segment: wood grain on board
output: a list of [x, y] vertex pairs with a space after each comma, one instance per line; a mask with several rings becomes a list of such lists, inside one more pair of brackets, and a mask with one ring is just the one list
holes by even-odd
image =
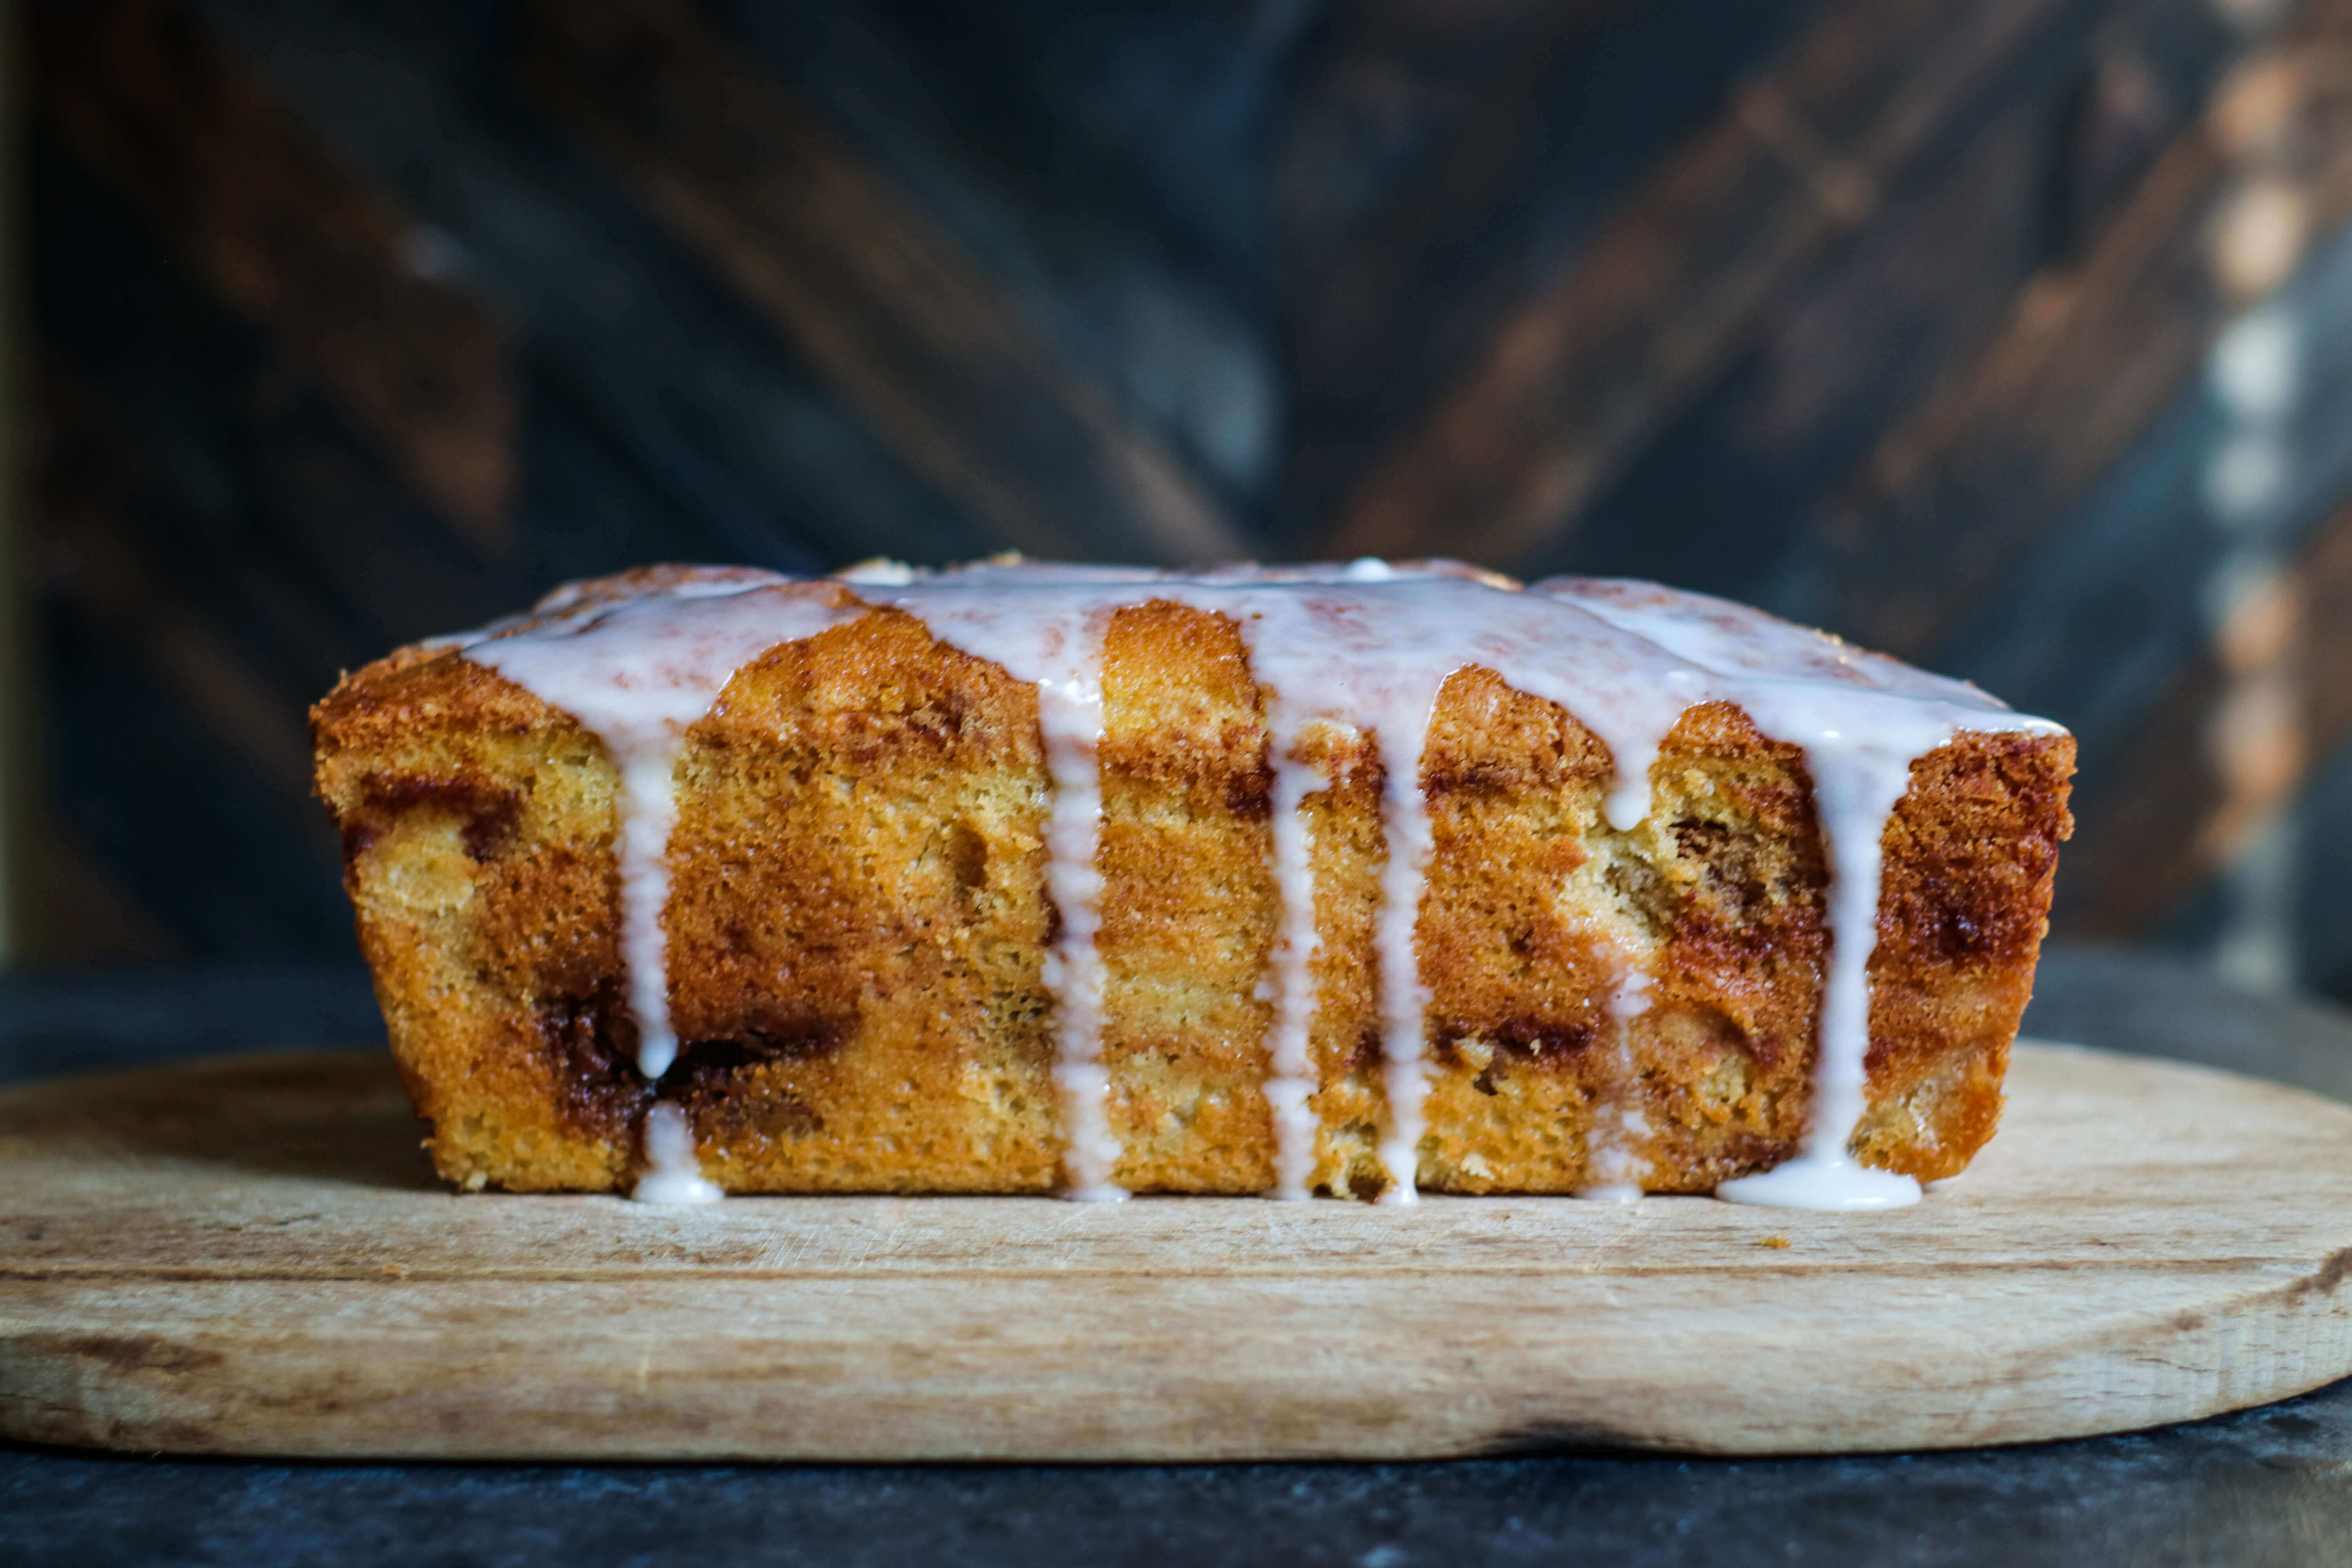
[[0, 1436], [181, 1452], [436, 1458], [1200, 1459], [1436, 1457], [1575, 1443], [1738, 1454], [1957, 1447], [2126, 1429], [2273, 1400], [2352, 1373], [2352, 1108], [2199, 1068], [2030, 1045], [2016, 1054], [2008, 1127], [1970, 1171], [1905, 1212], [1841, 1215], [1780, 1213], [1683, 1198], [1616, 1205], [1509, 1198], [1430, 1201], [1412, 1207], [1191, 1198], [1090, 1206], [1034, 1199], [761, 1199], [674, 1210], [593, 1196], [453, 1195], [431, 1180], [390, 1063], [362, 1056], [248, 1057], [38, 1084], [0, 1097]]

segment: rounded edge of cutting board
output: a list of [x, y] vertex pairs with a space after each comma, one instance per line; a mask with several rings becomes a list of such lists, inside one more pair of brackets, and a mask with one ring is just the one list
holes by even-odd
[[1171, 1198], [1107, 1207], [1016, 1198], [760, 1198], [681, 1212], [595, 1197], [452, 1194], [430, 1178], [398, 1079], [381, 1057], [319, 1054], [236, 1058], [36, 1083], [0, 1095], [0, 1435], [21, 1440], [155, 1452], [466, 1459], [1399, 1459], [1576, 1446], [1727, 1454], [1858, 1452], [2032, 1441], [2144, 1427], [2272, 1401], [2352, 1374], [2352, 1109], [2300, 1091], [2175, 1062], [2020, 1043], [2006, 1128], [1969, 1171], [1904, 1212], [1818, 1216], [1660, 1197], [1624, 1206], [1519, 1196], [1429, 1201], [1414, 1207]]

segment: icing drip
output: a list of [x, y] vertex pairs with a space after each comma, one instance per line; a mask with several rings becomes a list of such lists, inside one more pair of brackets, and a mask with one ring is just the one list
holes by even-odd
[[[670, 1022], [664, 911], [669, 889], [667, 847], [676, 816], [674, 770], [688, 727], [709, 711], [731, 675], [770, 649], [868, 613], [865, 605], [833, 605], [829, 593], [764, 574], [729, 571], [677, 576], [632, 597], [596, 593], [596, 584], [573, 585], [543, 602], [549, 617], [459, 642], [463, 654], [567, 712], [604, 743], [620, 773], [618, 846], [623, 960], [627, 994], [638, 1033], [637, 1065], [648, 1080], [662, 1078], [677, 1056], [677, 1042]], [[646, 1146], [655, 1190], [670, 1194], [692, 1190], [691, 1143], [679, 1119], [674, 1136], [664, 1131], [676, 1110], [657, 1104], [647, 1116]], [[685, 1138], [684, 1170], [663, 1165], [661, 1152]], [[704, 1201], [670, 1195], [650, 1201]]]
[[[1035, 685], [1049, 784], [1047, 887], [1061, 924], [1042, 975], [1055, 1006], [1055, 1064], [1070, 1196], [1115, 1198], [1119, 1145], [1109, 1126], [1100, 930], [1102, 637], [1117, 609], [1163, 599], [1225, 615], [1240, 626], [1265, 700], [1274, 805], [1272, 867], [1282, 910], [1269, 975], [1268, 1100], [1276, 1142], [1276, 1195], [1307, 1196], [1318, 1159], [1314, 884], [1305, 801], [1327, 782], [1299, 756], [1308, 730], [1332, 724], [1369, 737], [1382, 771], [1383, 861], [1375, 930], [1383, 1064], [1391, 1121], [1380, 1149], [1392, 1203], [1412, 1201], [1423, 1134], [1428, 1004], [1414, 939], [1433, 837], [1421, 775], [1429, 725], [1445, 679], [1474, 666], [1565, 709], [1607, 746], [1615, 770], [1601, 813], [1617, 832], [1638, 829], [1650, 810], [1650, 774], [1668, 731], [1696, 703], [1735, 702], [1765, 734], [1803, 749], [1831, 875], [1825, 919], [1830, 942], [1806, 1140], [1800, 1157], [1719, 1189], [1733, 1201], [1809, 1207], [1877, 1207], [1916, 1200], [1915, 1182], [1858, 1163], [1847, 1149], [1866, 1107], [1869, 991], [1884, 832], [1917, 759], [1966, 730], [2054, 733], [2056, 726], [2014, 714], [1980, 692], [1734, 604], [1634, 583], [1559, 578], [1525, 590], [1454, 563], [1224, 569], [1186, 577], [1129, 569], [993, 563], [935, 574], [877, 561], [841, 574], [864, 603], [834, 604], [840, 590], [744, 569], [658, 569], [561, 589], [530, 619], [443, 641], [571, 713], [605, 743], [621, 773], [622, 947], [645, 1074], [658, 1079], [675, 1057], [663, 931], [676, 766], [685, 734], [740, 668], [771, 649], [887, 605], [917, 616], [937, 637]], [[1612, 1087], [1595, 1104], [1587, 1196], [1636, 1197], [1650, 1172], [1633, 1036], [1653, 978], [1627, 958], [1606, 1002]], [[665, 1101], [647, 1113], [647, 1201], [698, 1201], [717, 1192], [700, 1178], [684, 1115]]]
[[646, 1166], [630, 1194], [635, 1201], [669, 1205], [692, 1205], [718, 1202], [725, 1194], [701, 1175], [690, 1126], [680, 1108], [669, 1101], [657, 1101], [648, 1109], [643, 1131]]
[[[732, 674], [769, 650], [867, 613], [864, 605], [835, 608], [822, 594], [781, 578], [730, 574], [685, 578], [638, 596], [603, 602], [574, 590], [551, 596], [552, 620], [467, 644], [464, 654], [570, 714], [604, 743], [621, 773], [619, 846], [623, 953], [629, 999], [638, 1028], [638, 1067], [647, 1079], [660, 1079], [675, 1058], [677, 1041], [670, 1026], [663, 912], [668, 893], [667, 843], [676, 817], [674, 771], [688, 729], [708, 712]], [[679, 614], [681, 604], [696, 601], [692, 614]]]
[[1823, 723], [1822, 715], [1785, 698], [1781, 712], [1758, 701], [1750, 712], [1766, 732], [1804, 745], [1831, 875], [1826, 924], [1832, 946], [1822, 1001], [1808, 1130], [1801, 1156], [1765, 1172], [1720, 1184], [1717, 1195], [1729, 1201], [1780, 1208], [1834, 1210], [1897, 1207], [1917, 1203], [1921, 1191], [1915, 1178], [1861, 1164], [1847, 1149], [1866, 1109], [1869, 994], [1868, 962], [1874, 945], [1882, 868], [1881, 838], [1908, 784], [1910, 761], [1952, 738], [1949, 727], [1916, 752], [1873, 742]]
[[1381, 1203], [1412, 1203], [1417, 1197], [1418, 1148], [1425, 1129], [1426, 1071], [1425, 1056], [1426, 1014], [1432, 993], [1421, 978], [1415, 935], [1433, 841], [1420, 776], [1431, 694], [1418, 719], [1393, 706], [1378, 731], [1383, 769], [1382, 819], [1385, 850], [1380, 879], [1381, 900], [1375, 928], [1382, 1028], [1385, 1086], [1391, 1127], [1380, 1153], [1391, 1184], [1381, 1195]]
[[1043, 979], [1056, 1005], [1055, 1078], [1064, 1112], [1065, 1162], [1071, 1180], [1066, 1195], [1085, 1201], [1116, 1201], [1129, 1194], [1112, 1180], [1121, 1147], [1108, 1124], [1109, 1076], [1102, 1056], [1104, 969], [1097, 942], [1103, 880], [1097, 865], [1101, 809], [1097, 750], [1102, 728], [1099, 679], [1083, 690], [1041, 685], [1041, 722], [1046, 732], [1046, 760], [1055, 790], [1045, 835], [1050, 857], [1046, 886], [1061, 921], [1054, 947], [1044, 958]]
[[1104, 972], [1097, 943], [1103, 883], [1097, 864], [1102, 809], [1098, 754], [1103, 731], [1101, 652], [1104, 626], [1118, 605], [1137, 600], [1132, 587], [1107, 588], [1105, 582], [1131, 582], [1140, 575], [1107, 569], [980, 567], [901, 584], [860, 581], [864, 598], [914, 613], [939, 640], [998, 665], [1037, 688], [1041, 734], [1052, 792], [1045, 834], [1048, 851], [1047, 889], [1059, 919], [1059, 931], [1044, 963], [1043, 980], [1055, 1005], [1054, 1075], [1062, 1113], [1067, 1197], [1114, 1202], [1129, 1195], [1113, 1179], [1121, 1148], [1108, 1123], [1109, 1074], [1102, 1055]]
[[[1274, 780], [1271, 795], [1273, 861], [1281, 911], [1281, 925], [1274, 955], [1275, 1017], [1269, 1041], [1269, 1074], [1264, 1091], [1273, 1112], [1276, 1144], [1276, 1197], [1307, 1199], [1316, 1162], [1318, 1121], [1309, 1101], [1318, 1084], [1311, 1052], [1311, 1027], [1317, 1002], [1313, 967], [1319, 947], [1311, 864], [1311, 847], [1303, 803], [1322, 782], [1313, 769], [1270, 743]], [[1276, 731], [1295, 729], [1276, 694]]]
[[[1381, 1149], [1391, 1202], [1412, 1201], [1426, 1082], [1423, 1058], [1428, 994], [1420, 979], [1414, 938], [1431, 837], [1420, 781], [1422, 748], [1439, 687], [1456, 668], [1430, 639], [1461, 636], [1460, 595], [1522, 601], [1438, 570], [1362, 563], [1342, 569], [1234, 570], [1188, 578], [1118, 569], [1046, 565], [982, 565], [898, 584], [859, 582], [861, 596], [916, 614], [937, 637], [1038, 685], [1043, 731], [1055, 792], [1051, 883], [1063, 927], [1047, 983], [1057, 1003], [1056, 1077], [1062, 1089], [1073, 1196], [1117, 1196], [1108, 1176], [1118, 1152], [1104, 1112], [1109, 1081], [1101, 1058], [1101, 967], [1095, 947], [1101, 882], [1094, 863], [1101, 804], [1095, 759], [1101, 737], [1101, 635], [1117, 608], [1161, 599], [1230, 615], [1242, 628], [1258, 679], [1271, 689], [1269, 748], [1279, 789], [1293, 798], [1276, 842], [1276, 868], [1286, 910], [1276, 965], [1276, 1066], [1267, 1090], [1276, 1137], [1277, 1183], [1291, 1170], [1302, 1194], [1314, 1160], [1307, 1032], [1313, 1011], [1312, 885], [1296, 806], [1312, 789], [1312, 773], [1292, 759], [1307, 725], [1332, 720], [1373, 734], [1384, 769], [1382, 901], [1377, 922], [1385, 1081], [1392, 1125]], [[1451, 589], [1444, 605], [1426, 605], [1417, 589]]]
[[1300, 805], [1319, 781], [1295, 756], [1308, 726], [1333, 722], [1370, 737], [1382, 768], [1381, 818], [1385, 849], [1375, 930], [1383, 1076], [1391, 1123], [1379, 1152], [1389, 1181], [1383, 1202], [1412, 1202], [1424, 1124], [1426, 1014], [1431, 995], [1420, 974], [1415, 936], [1433, 839], [1421, 778], [1426, 731], [1443, 681], [1470, 658], [1448, 659], [1445, 644], [1461, 627], [1445, 612], [1467, 594], [1494, 597], [1494, 591], [1454, 577], [1360, 562], [1340, 570], [1291, 569], [1282, 579], [1203, 580], [1153, 584], [1156, 595], [1229, 615], [1242, 627], [1256, 678], [1268, 688], [1268, 749], [1275, 766], [1275, 868], [1285, 911], [1276, 965], [1276, 1005], [1268, 1097], [1276, 1113], [1277, 1192], [1304, 1196], [1314, 1167], [1317, 1123], [1309, 1103], [1317, 1084], [1308, 1045], [1315, 1001], [1313, 886]]
[[1629, 966], [1621, 971], [1603, 1009], [1612, 1026], [1609, 1059], [1613, 1088], [1596, 1102], [1588, 1149], [1589, 1183], [1574, 1195], [1596, 1201], [1628, 1202], [1640, 1198], [1652, 1166], [1634, 1142], [1648, 1136], [1650, 1129], [1638, 1100], [1640, 1082], [1632, 1037], [1633, 1021], [1649, 1011], [1654, 976]]
[[[1312, 889], [1303, 858], [1286, 868], [1284, 834], [1308, 786], [1284, 770], [1307, 724], [1331, 720], [1371, 735], [1383, 773], [1381, 816], [1385, 849], [1375, 931], [1384, 1083], [1391, 1121], [1379, 1152], [1389, 1181], [1383, 1202], [1412, 1202], [1424, 1120], [1428, 990], [1420, 974], [1416, 931], [1433, 842], [1422, 774], [1427, 732], [1440, 690], [1452, 674], [1474, 665], [1495, 668], [1528, 691], [1569, 705], [1622, 756], [1635, 759], [1634, 781], [1612, 790], [1611, 814], [1630, 827], [1646, 813], [1649, 764], [1664, 732], [1633, 701], [1598, 701], [1575, 679], [1578, 668], [1612, 668], [1664, 684], [1675, 677], [1680, 662], [1572, 611], [1445, 570], [1358, 563], [1339, 570], [1292, 568], [1277, 582], [1155, 584], [1155, 594], [1233, 616], [1248, 639], [1254, 671], [1271, 690], [1269, 752], [1276, 759], [1276, 873], [1285, 901], [1285, 932], [1313, 922]], [[1275, 1037], [1277, 1158], [1312, 1168], [1315, 1123], [1305, 1104], [1314, 1087], [1306, 1040], [1312, 1012], [1311, 943], [1286, 941], [1277, 965], [1279, 1008]]]
[[1737, 702], [1766, 735], [1803, 748], [1830, 872], [1826, 921], [1832, 949], [1820, 1012], [1808, 1130], [1801, 1155], [1767, 1172], [1721, 1184], [1717, 1195], [1730, 1201], [1778, 1207], [1831, 1210], [1895, 1207], [1916, 1203], [1921, 1194], [1915, 1179], [1861, 1164], [1847, 1148], [1866, 1109], [1870, 957], [1874, 947], [1884, 833], [1908, 784], [1911, 764], [1965, 731], [2059, 732], [2050, 721], [2016, 715], [1969, 684], [1932, 675], [1737, 604], [1637, 583], [1555, 578], [1530, 590], [1567, 599], [1625, 631], [1677, 654], [1710, 674], [1705, 697]]

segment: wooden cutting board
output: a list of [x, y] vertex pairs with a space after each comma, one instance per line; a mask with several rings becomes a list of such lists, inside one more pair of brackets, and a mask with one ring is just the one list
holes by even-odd
[[1625, 1207], [1524, 1198], [1435, 1199], [1410, 1208], [1193, 1198], [1077, 1205], [1040, 1199], [766, 1198], [678, 1211], [592, 1196], [453, 1195], [429, 1177], [405, 1099], [385, 1060], [345, 1055], [244, 1058], [38, 1084], [0, 1095], [0, 1436], [148, 1451], [417, 1458], [1162, 1459], [1441, 1457], [1538, 1446], [1603, 1445], [1730, 1454], [1897, 1449], [2023, 1441], [2144, 1426], [2269, 1401], [2352, 1373], [2352, 1110], [2298, 1091], [2186, 1066], [2050, 1047], [2020, 1047], [2005, 1131], [1969, 1173], [1903, 1212], [1826, 1216], [1655, 1197]]

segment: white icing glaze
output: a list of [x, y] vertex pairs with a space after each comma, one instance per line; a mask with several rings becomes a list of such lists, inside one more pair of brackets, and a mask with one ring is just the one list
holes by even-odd
[[657, 1101], [647, 1109], [643, 1133], [646, 1164], [631, 1194], [634, 1201], [658, 1205], [688, 1205], [712, 1203], [723, 1198], [722, 1190], [701, 1175], [691, 1129], [682, 1110], [674, 1102]]
[[1627, 1202], [1640, 1198], [1653, 1166], [1637, 1143], [1651, 1131], [1639, 1100], [1640, 1083], [1632, 1034], [1633, 1022], [1649, 1010], [1654, 977], [1627, 963], [1622, 963], [1603, 1011], [1612, 1025], [1609, 1058], [1611, 1089], [1597, 1100], [1588, 1147], [1589, 1183], [1576, 1191], [1576, 1196], [1597, 1201]]
[[1705, 698], [1737, 702], [1766, 735], [1803, 748], [1831, 875], [1826, 920], [1832, 948], [1821, 1009], [1808, 1129], [1801, 1154], [1770, 1171], [1721, 1184], [1718, 1197], [1764, 1206], [1827, 1210], [1895, 1207], [1918, 1201], [1916, 1180], [1860, 1164], [1847, 1148], [1865, 1110], [1869, 998], [1868, 963], [1874, 945], [1884, 832], [1908, 784], [1911, 764], [1964, 731], [2059, 732], [2053, 722], [2015, 714], [1969, 684], [1926, 673], [1744, 606], [1644, 584], [1555, 578], [1530, 590], [1565, 599], [1710, 672]]
[[[861, 597], [914, 613], [940, 640], [996, 664], [1039, 688], [1041, 728], [1052, 784], [1048, 884], [1062, 924], [1045, 978], [1057, 1004], [1055, 1078], [1061, 1093], [1070, 1195], [1100, 1199], [1124, 1195], [1111, 1179], [1119, 1149], [1108, 1123], [1108, 1073], [1101, 1057], [1102, 973], [1098, 952], [1100, 794], [1096, 758], [1102, 734], [1101, 656], [1104, 629], [1116, 609], [1160, 599], [1226, 613], [1243, 627], [1257, 678], [1273, 690], [1268, 726], [1278, 788], [1301, 799], [1313, 788], [1292, 756], [1306, 724], [1332, 718], [1376, 734], [1386, 770], [1382, 821], [1389, 845], [1376, 936], [1381, 963], [1385, 1079], [1393, 1130], [1383, 1149], [1391, 1201], [1411, 1201], [1424, 1086], [1422, 1052], [1426, 1006], [1413, 942], [1430, 835], [1419, 783], [1421, 749], [1438, 686], [1455, 666], [1440, 669], [1412, 638], [1437, 627], [1406, 585], [1457, 582], [1424, 569], [1361, 563], [1342, 570], [1348, 582], [1382, 584], [1339, 590], [1328, 568], [1231, 569], [1188, 578], [1126, 568], [1022, 563], [981, 564], [911, 580], [857, 583]], [[1276, 1120], [1278, 1185], [1293, 1171], [1301, 1194], [1314, 1158], [1307, 1028], [1312, 1016], [1312, 896], [1302, 839], [1294, 841], [1277, 978], [1276, 1068], [1267, 1093]]]
[[[1477, 666], [1569, 711], [1607, 745], [1616, 772], [1601, 813], [1611, 829], [1633, 831], [1648, 814], [1651, 771], [1667, 731], [1693, 704], [1736, 702], [1766, 734], [1803, 748], [1832, 876], [1826, 921], [1831, 938], [1807, 1136], [1801, 1157], [1720, 1189], [1730, 1200], [1803, 1207], [1876, 1207], [1916, 1200], [1916, 1183], [1858, 1164], [1845, 1148], [1865, 1108], [1869, 962], [1879, 896], [1879, 843], [1915, 760], [1966, 730], [2052, 732], [2057, 726], [2015, 715], [1979, 691], [1734, 604], [1641, 584], [1559, 578], [1525, 590], [1458, 563], [1365, 561], [1340, 565], [1223, 568], [1187, 577], [1133, 569], [993, 562], [936, 574], [875, 561], [841, 574], [861, 600], [913, 613], [940, 639], [1035, 685], [1049, 780], [1047, 886], [1061, 923], [1043, 976], [1055, 1005], [1055, 1064], [1071, 1196], [1116, 1199], [1119, 1145], [1108, 1124], [1099, 931], [1103, 631], [1118, 608], [1164, 599], [1229, 616], [1242, 629], [1265, 703], [1274, 786], [1273, 869], [1283, 910], [1270, 971], [1267, 1098], [1276, 1138], [1276, 1196], [1306, 1196], [1317, 1161], [1313, 877], [1303, 802], [1327, 782], [1298, 756], [1309, 728], [1334, 723], [1370, 736], [1383, 772], [1381, 901], [1374, 929], [1390, 1129], [1380, 1148], [1392, 1203], [1412, 1200], [1423, 1134], [1428, 1001], [1414, 940], [1433, 838], [1421, 771], [1437, 692], [1456, 671]], [[767, 573], [665, 570], [572, 586], [541, 602], [538, 624], [505, 623], [449, 643], [576, 717], [607, 743], [622, 773], [623, 945], [644, 1070], [656, 1079], [673, 1058], [662, 928], [675, 766], [683, 736], [740, 668], [773, 647], [865, 613]], [[1588, 1196], [1636, 1197], [1650, 1170], [1632, 1039], [1652, 978], [1626, 957], [1609, 997], [1611, 1089], [1596, 1100]], [[664, 1103], [648, 1115], [646, 1188], [700, 1182], [682, 1117]]]
[[462, 643], [465, 658], [494, 670], [572, 716], [604, 743], [620, 773], [619, 845], [623, 952], [628, 996], [637, 1026], [639, 1068], [648, 1079], [660, 1079], [675, 1058], [677, 1043], [670, 1024], [663, 913], [668, 892], [667, 843], [676, 816], [674, 771], [688, 728], [708, 712], [732, 674], [768, 650], [867, 613], [864, 605], [837, 608], [825, 602], [825, 591], [768, 574], [732, 571], [685, 576], [630, 597], [600, 598], [579, 584], [541, 602], [553, 619]]
[[[1472, 665], [1494, 668], [1522, 689], [1569, 706], [1622, 757], [1635, 758], [1634, 782], [1612, 791], [1612, 814], [1631, 826], [1646, 810], [1649, 763], [1664, 733], [1639, 707], [1580, 679], [1580, 670], [1614, 674], [1626, 689], [1668, 689], [1681, 662], [1589, 617], [1477, 579], [1447, 563], [1396, 566], [1360, 561], [1339, 569], [1290, 568], [1253, 580], [1215, 577], [1153, 584], [1154, 594], [1231, 615], [1244, 630], [1255, 676], [1272, 691], [1267, 712], [1280, 821], [1309, 790], [1289, 758], [1307, 725], [1334, 720], [1373, 737], [1383, 770], [1381, 900], [1375, 925], [1384, 1081], [1391, 1122], [1380, 1152], [1390, 1182], [1382, 1201], [1412, 1202], [1424, 1117], [1428, 990], [1419, 973], [1416, 930], [1433, 840], [1421, 775], [1427, 731], [1440, 689], [1450, 676]], [[1311, 943], [1287, 940], [1289, 931], [1312, 925], [1311, 889], [1302, 861], [1287, 867], [1278, 837], [1276, 866], [1285, 901], [1285, 955], [1277, 963], [1282, 1001], [1274, 1043], [1279, 1167], [1312, 1166], [1314, 1122], [1300, 1091], [1314, 1088], [1304, 1050], [1311, 1008]], [[1297, 1099], [1301, 1111], [1281, 1114]]]
[[1316, 1160], [1318, 1122], [1309, 1101], [1318, 1083], [1311, 1051], [1311, 1029], [1317, 1000], [1313, 967], [1319, 945], [1311, 864], [1311, 846], [1303, 802], [1325, 781], [1286, 749], [1270, 745], [1273, 861], [1282, 920], [1273, 957], [1273, 994], [1276, 1014], [1268, 1042], [1269, 1075], [1264, 1089], [1273, 1114], [1276, 1146], [1276, 1183], [1271, 1194], [1285, 1199], [1307, 1199]]
[[1062, 1110], [1067, 1197], [1112, 1202], [1129, 1195], [1113, 1179], [1120, 1148], [1108, 1122], [1108, 1072], [1101, 1053], [1104, 973], [1097, 944], [1102, 882], [1097, 862], [1102, 807], [1097, 757], [1103, 729], [1101, 660], [1103, 625], [1118, 605], [1135, 602], [1132, 588], [1105, 586], [1149, 576], [1097, 568], [1019, 568], [982, 565], [902, 583], [861, 581], [860, 596], [915, 614], [939, 640], [993, 663], [1038, 689], [1041, 737], [1053, 792], [1046, 822], [1047, 885], [1060, 924], [1042, 976], [1055, 1003], [1055, 1082]]

